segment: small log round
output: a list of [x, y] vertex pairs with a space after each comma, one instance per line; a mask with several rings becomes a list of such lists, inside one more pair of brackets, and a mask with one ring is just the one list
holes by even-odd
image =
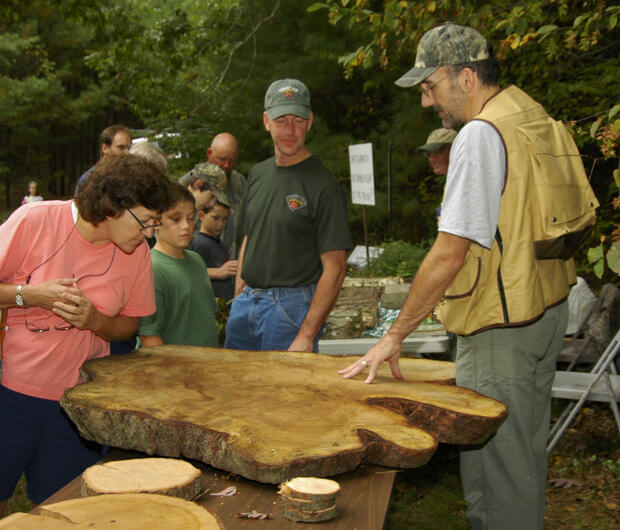
[[191, 500], [197, 497], [201, 491], [201, 471], [184, 460], [167, 458], [139, 458], [107, 462], [91, 466], [83, 472], [81, 483], [81, 493], [83, 497], [115, 493], [153, 493]]
[[334, 480], [312, 477], [296, 477], [292, 479], [284, 482], [280, 486], [280, 493], [285, 496], [296, 499], [315, 501], [329, 499], [335, 499], [340, 492], [340, 485]]

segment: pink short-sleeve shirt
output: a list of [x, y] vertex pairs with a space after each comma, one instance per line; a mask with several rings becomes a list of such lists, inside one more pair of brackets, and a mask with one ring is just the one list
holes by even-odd
[[[77, 278], [79, 287], [100, 312], [108, 316], [123, 315], [133, 317], [147, 316], [155, 312], [153, 277], [149, 249], [146, 243], [140, 244], [132, 254], [126, 254], [112, 243], [97, 247], [83, 239], [77, 231], [71, 209], [71, 201], [47, 201], [26, 204], [14, 212], [0, 228], [0, 283], [15, 284], [35, 284], [59, 278]], [[64, 321], [50, 311], [35, 307], [16, 307], [7, 310], [7, 326], [2, 348], [2, 384], [17, 392], [44, 399], [59, 400], [66, 389], [79, 382], [79, 369], [86, 360], [109, 355], [109, 343], [91, 332], [73, 328], [66, 331], [55, 330], [55, 326], [63, 326]], [[26, 319], [31, 327], [42, 329], [49, 328], [54, 331], [34, 332], [26, 330]]]

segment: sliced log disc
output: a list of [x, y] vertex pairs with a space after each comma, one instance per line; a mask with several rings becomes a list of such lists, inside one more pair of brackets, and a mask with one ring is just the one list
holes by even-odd
[[335, 518], [338, 514], [335, 502], [336, 498], [340, 492], [340, 486], [336, 481], [313, 477], [297, 477], [281, 484], [279, 492], [282, 501], [284, 517], [290, 520], [305, 522], [318, 522], [325, 521]]
[[344, 381], [336, 371], [355, 361], [356, 357], [336, 358], [331, 356], [291, 352], [256, 352], [182, 346], [161, 346], [141, 350], [132, 354], [88, 361], [82, 368], [83, 383], [65, 392], [61, 404], [85, 437], [103, 444], [169, 457], [185, 456], [260, 482], [279, 483], [296, 476], [330, 476], [349, 471], [366, 462], [409, 469], [425, 464], [435, 451], [438, 441], [464, 444], [481, 442], [493, 434], [506, 415], [506, 407], [501, 403], [470, 390], [454, 386], [454, 363], [417, 359], [401, 359], [401, 369], [406, 381], [394, 380], [387, 365], [381, 366], [374, 385], [364, 384], [364, 376]]
[[29, 528], [47, 528], [48, 519], [57, 520], [67, 523], [67, 530], [105, 529], [126, 530], [144, 529], [153, 530], [220, 530], [224, 528], [220, 521], [215, 515], [196, 503], [174, 497], [154, 494], [110, 494], [74, 499], [43, 506], [40, 509], [40, 516], [35, 516], [40, 520], [41, 526], [37, 525]]
[[88, 468], [82, 473], [81, 490], [82, 496], [88, 496], [113, 493], [157, 493], [191, 500], [197, 497], [201, 491], [201, 471], [184, 460], [165, 458], [144, 458], [113, 461], [95, 465]]
[[328, 499], [333, 502], [340, 492], [340, 485], [334, 480], [312, 477], [296, 477], [281, 484], [279, 493], [287, 497], [309, 501], [316, 501]]

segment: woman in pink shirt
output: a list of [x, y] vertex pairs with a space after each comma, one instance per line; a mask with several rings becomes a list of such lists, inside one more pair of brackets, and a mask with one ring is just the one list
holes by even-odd
[[28, 496], [38, 504], [102, 457], [99, 445], [83, 440], [58, 403], [64, 391], [79, 382], [79, 370], [84, 361], [109, 355], [109, 341], [127, 339], [137, 332], [140, 317], [153, 314], [155, 307], [151, 262], [145, 236], [152, 237], [160, 214], [169, 208], [169, 179], [157, 166], [136, 155], [106, 156], [97, 164], [88, 181], [78, 192], [74, 200], [35, 202], [20, 206], [0, 228], [0, 309], [7, 311], [6, 331], [2, 347], [2, 378], [0, 388], [0, 517], [2, 513], [2, 500], [10, 498], [21, 473], [26, 472]]

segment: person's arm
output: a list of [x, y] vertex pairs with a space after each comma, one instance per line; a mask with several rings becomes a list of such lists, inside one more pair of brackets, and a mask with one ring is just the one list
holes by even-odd
[[244, 254], [247, 242], [247, 235], [245, 235], [242, 242], [241, 246], [239, 250], [237, 271], [235, 279], [235, 289], [234, 296], [239, 295], [243, 290], [246, 284], [242, 277], [242, 267]]
[[370, 366], [370, 372], [365, 382], [370, 384], [374, 379], [380, 365], [385, 361], [389, 362], [394, 377], [402, 379], [398, 362], [403, 341], [437, 305], [463, 265], [471, 240], [440, 231], [436, 241], [420, 266], [399, 316], [383, 338], [362, 358], [339, 372], [345, 378], [351, 378], [364, 371], [366, 366]]
[[326, 319], [334, 304], [346, 274], [346, 250], [335, 250], [321, 254], [323, 271], [320, 277], [308, 311], [297, 335], [289, 347], [288, 351], [312, 352], [315, 338]]
[[[67, 287], [73, 285], [73, 279], [62, 279], [54, 280], [38, 284], [23, 284], [21, 294], [26, 306], [39, 307], [52, 311], [54, 302], [60, 300]], [[0, 309], [6, 309], [15, 307], [19, 307], [16, 303], [16, 297], [18, 284], [12, 284], [0, 283]]]
[[229, 260], [223, 264], [219, 267], [207, 267], [207, 274], [210, 279], [223, 280], [231, 277], [236, 276], [238, 264], [238, 260]]
[[162, 338], [158, 336], [153, 336], [141, 335], [139, 336], [142, 346], [143, 347], [147, 347], [163, 345], [164, 343]]
[[121, 315], [108, 316], [100, 312], [78, 287], [67, 287], [60, 300], [53, 303], [52, 311], [78, 329], [91, 331], [106, 341], [112, 341], [127, 340], [135, 334], [139, 325], [139, 318]]
[[[75, 284], [75, 279], [59, 279], [36, 284], [23, 285], [21, 292], [25, 307], [39, 307], [52, 311], [77, 329], [90, 330], [105, 340], [125, 340], [131, 337], [138, 328], [138, 318], [120, 315], [113, 317], [109, 317], [98, 311], [92, 303]], [[17, 285], [7, 284], [0, 284], [0, 309], [18, 307], [15, 300]]]

